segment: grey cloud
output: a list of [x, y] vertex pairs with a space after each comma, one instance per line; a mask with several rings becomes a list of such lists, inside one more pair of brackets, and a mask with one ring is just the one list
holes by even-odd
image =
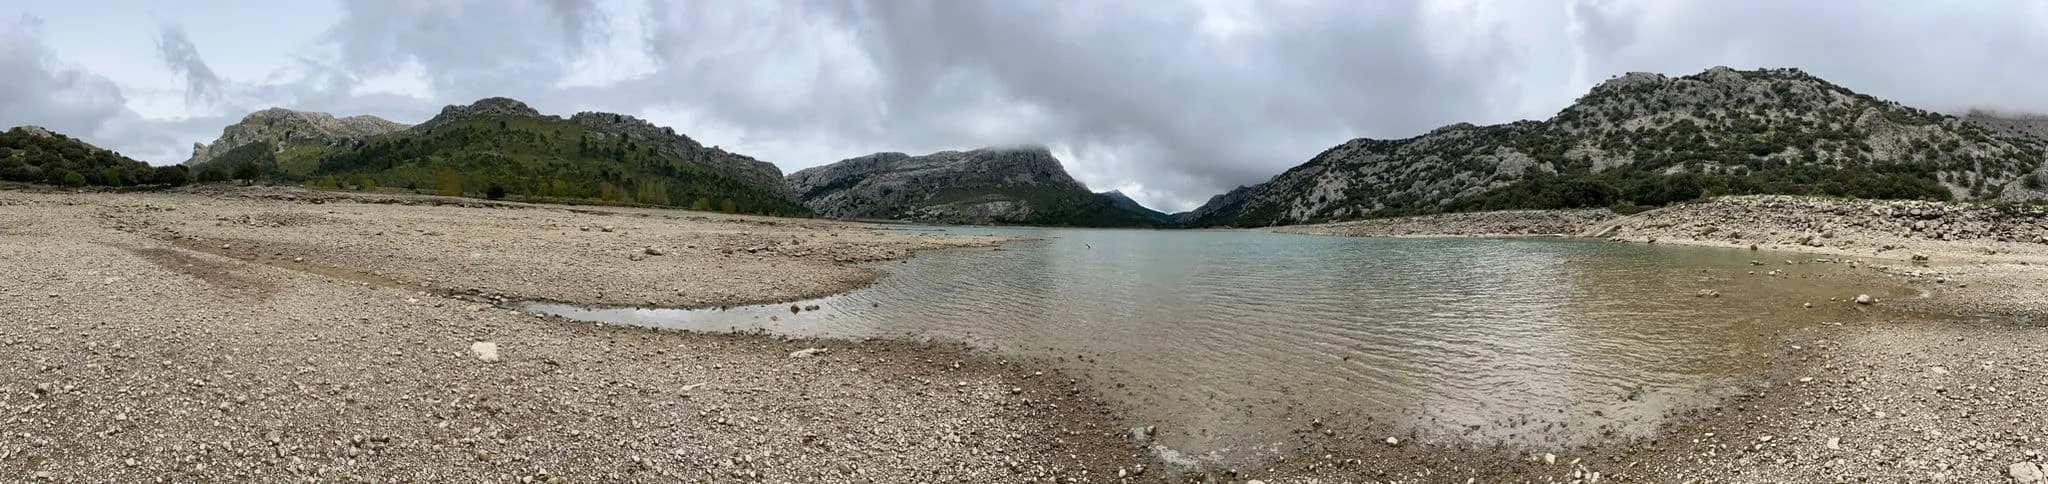
[[0, 129], [20, 125], [37, 125], [69, 134], [87, 136], [98, 132], [111, 120], [127, 112], [120, 88], [107, 78], [62, 64], [42, 41], [39, 19], [25, 16], [13, 22], [0, 23], [0, 72], [8, 73], [0, 76]]
[[[590, 2], [557, 0], [520, 2], [471, 0], [416, 3], [408, 0], [363, 0], [343, 3], [343, 17], [325, 33], [326, 42], [340, 53], [332, 66], [357, 78], [399, 70], [414, 61], [426, 71], [437, 93], [445, 97], [466, 96], [483, 97], [499, 93], [543, 92], [567, 71], [566, 60], [585, 46], [589, 25], [596, 20]], [[562, 41], [537, 33], [563, 32]]]
[[174, 73], [183, 76], [186, 83], [186, 99], [188, 103], [195, 104], [205, 103], [209, 104], [219, 102], [221, 97], [222, 80], [205, 62], [192, 42], [181, 27], [174, 24], [167, 24], [161, 29], [157, 42], [157, 49], [166, 66]]
[[[290, 76], [222, 88], [231, 105], [245, 98], [298, 108], [420, 122], [446, 105], [498, 94], [521, 99], [548, 113], [587, 109], [670, 116], [681, 131], [752, 154], [792, 170], [876, 151], [920, 151], [1035, 142], [1069, 154], [1069, 168], [1097, 189], [1142, 187], [1133, 196], [1160, 209], [1182, 210], [1236, 185], [1259, 182], [1352, 137], [1401, 138], [1454, 122], [1492, 123], [1549, 116], [1602, 79], [1631, 70], [1686, 74], [1716, 65], [1743, 67], [1796, 66], [1857, 90], [1936, 110], [1984, 106], [2048, 112], [2048, 92], [2035, 87], [2048, 59], [2048, 3], [2020, 0], [1873, 5], [1851, 1], [1681, 0], [1560, 0], [1540, 2], [1353, 1], [925, 0], [767, 0], [739, 2], [642, 0], [352, 0]], [[152, 125], [123, 117], [121, 90], [105, 79], [53, 63], [30, 29], [12, 28], [0, 40], [0, 68], [29, 74], [0, 79], [0, 120], [37, 119], [57, 129], [120, 132], [140, 140]], [[611, 84], [558, 87], [582, 68], [645, 55], [653, 71]], [[423, 96], [357, 93], [363, 82], [416, 64], [432, 89]], [[167, 33], [158, 50], [192, 88], [203, 63]], [[637, 40], [636, 52], [599, 50]]]
[[[1484, 81], [1504, 53], [1482, 49], [1466, 58], [1440, 59], [1427, 54], [1428, 33], [1415, 28], [1418, 4], [1399, 2], [1338, 2], [1309, 5], [1255, 3], [1256, 20], [1277, 25], [1225, 40], [1201, 32], [1202, 14], [1189, 4], [1152, 2], [966, 2], [905, 0], [846, 4], [787, 2], [762, 9], [781, 17], [734, 23], [729, 9], [703, 14], [653, 1], [658, 33], [650, 37], [650, 49], [683, 81], [681, 90], [708, 94], [697, 98], [725, 118], [758, 130], [790, 130], [826, 122], [834, 132], [902, 145], [943, 148], [1022, 142], [1074, 145], [1076, 152], [1118, 152], [1129, 166], [1089, 166], [1085, 160], [1067, 160], [1082, 178], [1113, 184], [1125, 180], [1143, 183], [1156, 203], [1180, 210], [1236, 184], [1256, 182], [1358, 133], [1397, 137], [1449, 122], [1484, 116], [1488, 109]], [[1023, 130], [996, 137], [961, 122], [989, 112], [1043, 113], [1012, 120]], [[765, 71], [793, 67], [805, 84], [767, 94], [749, 88]], [[752, 39], [744, 29], [762, 29], [768, 41], [732, 47], [732, 38]], [[850, 40], [858, 49], [836, 51], [828, 47]], [[797, 160], [804, 166], [833, 160]]]

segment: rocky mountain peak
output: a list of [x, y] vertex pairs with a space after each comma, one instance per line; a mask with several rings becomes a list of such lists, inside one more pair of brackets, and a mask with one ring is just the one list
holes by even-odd
[[55, 133], [43, 127], [32, 125], [23, 125], [15, 128], [24, 132], [32, 136], [43, 138], [53, 138], [58, 136]]
[[1092, 193], [1072, 177], [1047, 147], [1027, 145], [937, 152], [917, 157], [895, 152], [876, 153], [791, 173], [786, 179], [804, 205], [827, 217], [913, 220], [928, 223], [1010, 223], [1052, 225], [1126, 226], [1171, 225], [1171, 217], [1149, 221], [1142, 213], [1121, 209], [1111, 198]]
[[433, 118], [419, 125], [417, 129], [431, 129], [453, 123], [471, 119], [498, 117], [542, 117], [541, 113], [523, 102], [505, 97], [490, 97], [479, 100], [467, 105], [447, 105]]
[[363, 115], [338, 118], [328, 113], [294, 110], [274, 107], [251, 113], [238, 122], [223, 128], [222, 136], [211, 143], [193, 143], [193, 156], [184, 163], [190, 165], [201, 164], [236, 148], [258, 142], [274, 142], [282, 149], [352, 142], [364, 138], [406, 129], [407, 125], [372, 116]]
[[[1695, 199], [1705, 193], [1795, 193], [1844, 197], [2012, 200], [2046, 197], [2039, 180], [2048, 177], [2043, 139], [2015, 136], [2041, 124], [1989, 117], [1977, 124], [1861, 94], [1793, 68], [1745, 70], [1719, 67], [1680, 77], [1630, 72], [1600, 84], [1549, 119], [1483, 126], [1455, 124], [1416, 137], [1394, 140], [1356, 139], [1340, 144], [1264, 183], [1222, 194], [1191, 214], [1196, 225], [1271, 225], [1457, 210], [1602, 206], [1623, 201], [1645, 206]], [[1554, 186], [1558, 180], [1572, 180], [1570, 189]]]

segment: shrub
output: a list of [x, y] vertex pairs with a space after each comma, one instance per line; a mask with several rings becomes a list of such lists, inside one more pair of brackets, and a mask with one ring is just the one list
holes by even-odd
[[251, 181], [257, 179], [261, 174], [261, 168], [253, 163], [243, 163], [235, 167], [231, 173], [231, 177], [236, 180]]
[[63, 185], [71, 187], [80, 187], [85, 185], [87, 180], [83, 175], [75, 171], [71, 171], [66, 173], [63, 177]]

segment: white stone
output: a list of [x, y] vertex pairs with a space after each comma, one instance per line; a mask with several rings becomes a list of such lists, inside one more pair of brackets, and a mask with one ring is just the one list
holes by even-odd
[[470, 346], [470, 350], [473, 355], [480, 360], [486, 362], [495, 362], [500, 361], [499, 346], [493, 342], [475, 342]]
[[2048, 482], [2048, 477], [2044, 477], [2043, 469], [2039, 466], [2030, 462], [2018, 462], [2010, 465], [2008, 469], [2008, 475], [2015, 481], [2022, 484], [2035, 484]]
[[827, 348], [808, 348], [806, 349], [798, 350], [793, 352], [788, 355], [792, 358], [806, 358], [829, 351]]

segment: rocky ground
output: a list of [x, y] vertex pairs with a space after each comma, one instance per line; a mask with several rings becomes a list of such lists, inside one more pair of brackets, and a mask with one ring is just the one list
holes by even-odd
[[1595, 224], [1616, 218], [1616, 213], [1603, 209], [1581, 210], [1527, 210], [1436, 214], [1412, 217], [1373, 219], [1323, 224], [1273, 227], [1272, 231], [1288, 233], [1369, 237], [1480, 237], [1503, 236], [1565, 236], [1574, 235]]
[[1403, 482], [2038, 482], [2048, 449], [2048, 305], [2041, 211], [1952, 205], [1751, 197], [1675, 207], [1632, 216], [1499, 214], [1352, 225], [1349, 233], [1423, 236], [1426, 223], [1452, 224], [1438, 236], [1576, 232], [1557, 225], [1582, 220], [1581, 233], [1623, 241], [1795, 249], [1881, 270], [1922, 290], [1926, 297], [1872, 304], [1890, 322], [1817, 325], [1784, 333], [1770, 369], [1724, 405], [1679, 417], [1660, 439], [1577, 449], [1452, 448], [1385, 437], [1388, 433], [1303, 422], [1293, 454], [1258, 468], [1199, 475], [1162, 472], [1116, 423], [1117, 410], [1037, 363], [1008, 361], [956, 347], [901, 342], [792, 340], [764, 335], [683, 334], [584, 324], [512, 312], [489, 303], [497, 298], [700, 307], [807, 298], [865, 284], [876, 274], [852, 263], [908, 257], [913, 251], [997, 242], [879, 232], [866, 225], [624, 208], [545, 206], [430, 197], [241, 188], [130, 195], [0, 191], [0, 339], [0, 441], [0, 482], [278, 481], [929, 482], [1132, 481]]
[[1062, 377], [958, 348], [895, 342], [798, 341], [760, 335], [682, 334], [583, 324], [520, 314], [477, 301], [470, 293], [597, 303], [636, 302], [701, 306], [808, 297], [856, 286], [874, 275], [847, 262], [907, 256], [912, 250], [989, 242], [880, 233], [859, 225], [651, 210], [538, 206], [417, 197], [361, 196], [276, 189], [243, 189], [211, 194], [70, 194], [0, 191], [0, 361], [0, 464], [0, 482], [289, 481], [463, 482], [943, 482], [1114, 481], [1117, 475], [1145, 476], [1143, 453], [1112, 425], [1112, 411]]
[[[1724, 198], [1599, 221], [1572, 233], [1622, 242], [1758, 248], [1824, 254], [1823, 260], [1868, 266], [1919, 289], [1924, 297], [1870, 305], [1887, 316], [1879, 323], [1826, 324], [1787, 332], [1769, 370], [1739, 395], [1718, 407], [1676, 417], [1662, 438], [1563, 451], [1450, 448], [1414, 443], [1340, 438], [1375, 433], [1303, 426], [1299, 457], [1243, 474], [1267, 482], [1902, 482], [2042, 483], [2048, 457], [2048, 333], [2048, 208], [1766, 196]], [[1453, 217], [1377, 223], [1380, 227], [1404, 227], [1398, 236], [1469, 236], [1469, 224]], [[1449, 224], [1433, 235], [1426, 226], [1433, 221]], [[1309, 227], [1309, 233], [1342, 232]]]

